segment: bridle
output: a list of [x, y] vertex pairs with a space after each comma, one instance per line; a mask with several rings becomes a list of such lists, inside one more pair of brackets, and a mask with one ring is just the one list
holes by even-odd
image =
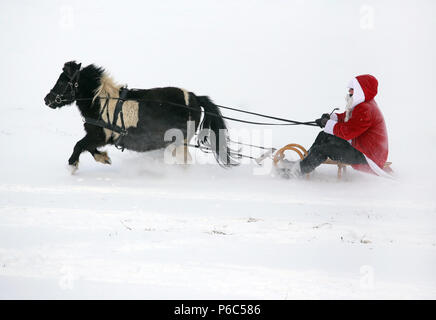
[[[55, 95], [55, 99], [54, 102], [59, 104], [63, 102], [72, 102], [76, 100], [76, 96], [78, 88], [78, 83], [80, 75], [80, 69], [79, 69], [75, 71], [75, 72], [71, 77], [66, 74], [66, 75], [69, 79], [67, 85], [62, 93], [60, 94], [56, 92], [52, 89], [50, 92], [51, 94]], [[68, 88], [70, 91], [72, 99], [70, 100], [65, 99], [64, 97], [67, 92]]]

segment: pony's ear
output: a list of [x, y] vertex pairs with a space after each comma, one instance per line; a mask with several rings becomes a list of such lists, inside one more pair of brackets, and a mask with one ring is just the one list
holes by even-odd
[[81, 63], [78, 64], [74, 61], [69, 61], [71, 62], [66, 62], [64, 65], [63, 70], [67, 75], [72, 76], [78, 69], [79, 71], [81, 67]]

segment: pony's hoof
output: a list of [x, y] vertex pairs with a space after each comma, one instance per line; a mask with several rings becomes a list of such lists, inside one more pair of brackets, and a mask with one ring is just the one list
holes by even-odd
[[104, 164], [111, 164], [111, 160], [107, 154], [107, 152], [102, 152], [98, 154], [94, 154], [94, 157], [95, 161], [100, 162]]
[[69, 165], [69, 169], [71, 174], [74, 175], [78, 169], [79, 162], [78, 161], [74, 162], [75, 163]]

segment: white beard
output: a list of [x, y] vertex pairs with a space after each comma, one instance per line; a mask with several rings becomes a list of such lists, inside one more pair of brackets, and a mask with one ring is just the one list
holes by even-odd
[[347, 101], [346, 108], [346, 113], [345, 120], [343, 121], [347, 122], [350, 119], [352, 115], [353, 105], [353, 96], [350, 96], [348, 93], [345, 97], [346, 103]]

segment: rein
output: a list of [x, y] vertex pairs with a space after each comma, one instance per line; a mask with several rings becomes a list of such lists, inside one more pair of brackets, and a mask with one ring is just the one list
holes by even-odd
[[[127, 95], [128, 89], [124, 87], [120, 89], [120, 98], [110, 97], [98, 97], [106, 101], [100, 113], [98, 120], [84, 116], [84, 122], [93, 125], [108, 129], [119, 134], [120, 136], [114, 143], [115, 147], [123, 151], [125, 147], [117, 145], [123, 136], [127, 135], [127, 131], [123, 119], [122, 106]], [[218, 114], [197, 109], [192, 107], [171, 102], [165, 102], [153, 100], [141, 99], [135, 99], [135, 101], [150, 102], [157, 102], [162, 106], [164, 103], [194, 111], [201, 112], [216, 117], [238, 122], [259, 125], [273, 126], [288, 125], [298, 125], [319, 126], [314, 122], [303, 122], [269, 116], [244, 110], [217, 105], [218, 108], [228, 109], [239, 112], [282, 121], [288, 122], [290, 123], [273, 123], [257, 122], [222, 116], [218, 115]], [[239, 158], [237, 159], [246, 158], [255, 160], [258, 165], [266, 158], [271, 156], [276, 150], [275, 148], [267, 148], [265, 147], [242, 143], [238, 141], [229, 140], [228, 142], [237, 144], [241, 146], [247, 146], [264, 150], [263, 154], [259, 157], [254, 157], [244, 154], [239, 151], [230, 151], [230, 155]], [[101, 118], [104, 111], [108, 112], [108, 108], [107, 108], [109, 100], [117, 100], [112, 123], [108, 123]], [[196, 148], [205, 153], [212, 153], [212, 148], [203, 146], [198, 142], [196, 145], [187, 143], [183, 145]], [[120, 114], [121, 123], [121, 127], [116, 124], [118, 116]], [[81, 101], [88, 100], [92, 100], [89, 98], [76, 99]], [[106, 119], [110, 119], [108, 114]]]
[[[239, 109], [219, 105], [215, 105], [219, 108], [223, 109], [227, 109], [238, 112], [243, 113], [254, 115], [260, 117], [282, 121], [288, 123], [278, 123], [258, 122], [245, 120], [237, 118], [222, 116], [212, 112], [208, 112], [203, 110], [199, 110], [193, 107], [188, 106], [168, 101], [162, 101], [147, 99], [134, 99], [134, 101], [141, 102], [157, 102], [161, 105], [166, 104], [199, 112], [203, 112], [211, 116], [221, 118], [232, 121], [255, 125], [276, 126], [297, 125], [318, 126], [314, 121], [304, 122], [282, 118], [275, 117], [264, 114], [257, 113], [245, 110]], [[98, 97], [101, 99], [112, 100], [125, 101], [125, 99], [114, 97]], [[91, 100], [94, 98], [79, 98], [75, 101], [84, 101]], [[90, 118], [85, 117], [86, 122]]]
[[[247, 114], [254, 115], [259, 117], [282, 121], [287, 123], [276, 123], [258, 122], [245, 120], [231, 117], [227, 117], [203, 110], [199, 110], [189, 106], [167, 101], [161, 101], [142, 99], [134, 99], [135, 101], [142, 102], [159, 102], [161, 106], [163, 103], [199, 112], [203, 112], [211, 116], [242, 123], [257, 125], [273, 126], [294, 125], [318, 126], [315, 121], [304, 122], [288, 119], [276, 117], [268, 115], [220, 105], [216, 105], [218, 108], [225, 109]], [[98, 120], [86, 117], [84, 117], [85, 122], [88, 123], [109, 129], [121, 134], [125, 134], [124, 121], [122, 111], [122, 106], [129, 90], [125, 87], [120, 89], [120, 97], [98, 97], [101, 99], [106, 99], [105, 107], [107, 107], [108, 99], [117, 100], [117, 103], [114, 116], [114, 120], [112, 126], [104, 123], [101, 119], [102, 114], [100, 112], [100, 116]], [[87, 101], [95, 99], [93, 98], [76, 98], [78, 87], [78, 83], [80, 75], [80, 69], [77, 69], [71, 77], [67, 75], [70, 81], [68, 81], [67, 85], [62, 93], [60, 94], [56, 92], [53, 89], [49, 92], [55, 95], [55, 102], [59, 104], [63, 102], [70, 103], [77, 101]], [[117, 130], [116, 125], [118, 114], [120, 115], [123, 127]], [[71, 99], [65, 99], [64, 97], [68, 89], [70, 87]]]
[[[124, 146], [118, 144], [123, 137], [127, 135], [122, 108], [129, 91], [126, 87], [120, 88], [119, 97], [97, 97], [100, 99], [106, 100], [104, 105], [99, 114], [98, 119], [83, 117], [84, 124], [89, 124], [107, 129], [112, 131], [111, 137], [113, 138], [114, 131], [120, 135], [114, 143], [116, 147], [124, 151]], [[318, 126], [315, 121], [304, 122], [283, 118], [276, 117], [268, 115], [220, 105], [216, 105], [216, 107], [269, 119], [287, 122], [285, 123], [274, 123], [250, 121], [237, 118], [223, 116], [215, 113], [202, 110], [189, 106], [167, 101], [163, 101], [144, 99], [131, 99], [138, 102], [150, 102], [159, 103], [161, 107], [164, 104], [204, 113], [211, 116], [237, 122], [256, 125], [273, 126], [298, 125]], [[55, 102], [59, 104], [63, 102], [70, 103], [77, 101], [87, 101], [94, 100], [94, 98], [76, 98], [78, 91], [78, 83], [80, 75], [80, 68], [70, 77], [68, 76], [69, 80], [63, 92], [60, 94], [52, 90], [49, 92], [55, 95]], [[266, 151], [261, 157], [257, 158], [242, 154], [239, 149], [237, 152], [231, 150], [230, 155], [240, 158], [249, 158], [255, 160], [259, 166], [261, 161], [275, 152], [276, 148], [266, 148], [261, 146], [257, 146], [229, 140], [229, 142], [235, 143], [241, 146], [243, 145], [266, 150]], [[117, 100], [114, 112], [112, 124], [110, 121], [108, 106], [110, 100]], [[194, 145], [185, 143], [185, 146], [195, 147], [206, 153], [212, 152], [211, 148], [198, 144]], [[65, 95], [70, 88], [71, 99], [65, 99]], [[108, 122], [104, 121], [102, 117], [106, 110]], [[117, 125], [118, 116], [120, 118], [121, 126]]]

